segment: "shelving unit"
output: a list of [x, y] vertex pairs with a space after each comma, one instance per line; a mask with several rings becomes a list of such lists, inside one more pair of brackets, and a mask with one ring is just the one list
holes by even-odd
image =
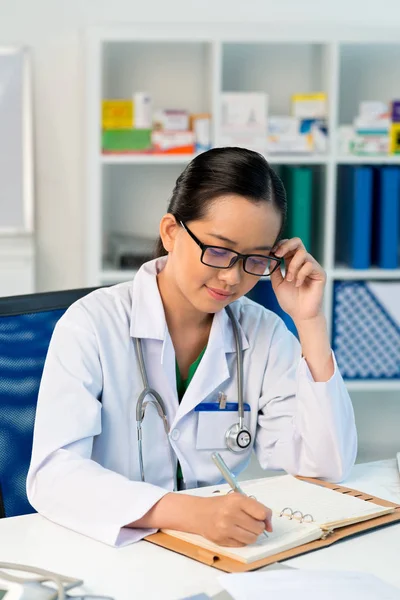
[[[109, 234], [115, 231], [157, 236], [159, 219], [164, 215], [176, 178], [193, 156], [127, 155], [101, 155], [101, 99], [130, 97], [135, 90], [147, 90], [153, 95], [155, 108], [169, 107], [211, 112], [213, 145], [220, 146], [220, 96], [222, 91], [263, 91], [269, 93], [269, 114], [289, 114], [289, 103], [292, 93], [326, 91], [329, 103], [328, 125], [329, 133], [329, 149], [326, 155], [271, 155], [266, 158], [274, 165], [310, 165], [322, 173], [322, 185], [318, 198], [320, 253], [319, 259], [328, 274], [324, 307], [330, 329], [332, 325], [333, 286], [336, 280], [400, 280], [400, 269], [389, 271], [373, 268], [366, 271], [357, 271], [335, 264], [335, 246], [337, 179], [339, 165], [355, 164], [400, 165], [400, 156], [344, 156], [338, 153], [337, 133], [339, 125], [350, 124], [361, 100], [389, 100], [400, 96], [400, 40], [396, 31], [341, 30], [338, 38], [337, 28], [308, 27], [241, 25], [141, 25], [93, 29], [88, 33], [86, 43], [86, 206], [87, 212], [86, 285], [113, 284], [133, 278], [136, 270], [117, 270], [107, 260], [107, 243]], [[400, 381], [349, 381], [349, 390], [400, 390]]]

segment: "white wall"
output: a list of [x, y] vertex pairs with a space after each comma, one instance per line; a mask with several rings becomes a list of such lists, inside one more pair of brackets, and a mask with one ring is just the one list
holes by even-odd
[[140, 2], [133, 0], [0, 0], [0, 44], [21, 43], [32, 48], [34, 79], [37, 224], [37, 290], [60, 289], [84, 284], [82, 255], [83, 249], [84, 223], [82, 218], [84, 198], [83, 194], [82, 111], [83, 102], [82, 85], [82, 33], [86, 27], [110, 23], [151, 22], [155, 20], [159, 22], [275, 22], [296, 21], [300, 24], [311, 21], [326, 23], [338, 22], [338, 28], [345, 23], [364, 24], [369, 27], [392, 25], [400, 20], [400, 2], [396, 0], [329, 0], [250, 0], [246, 2], [239, 0], [151, 0]]

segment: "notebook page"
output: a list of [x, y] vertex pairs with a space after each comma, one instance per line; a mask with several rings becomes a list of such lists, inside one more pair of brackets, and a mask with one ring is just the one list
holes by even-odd
[[323, 533], [316, 524], [302, 524], [296, 521], [290, 521], [273, 515], [272, 520], [273, 532], [268, 532], [268, 538], [261, 534], [255, 543], [242, 548], [222, 547], [198, 535], [166, 529], [161, 530], [170, 535], [199, 546], [224, 555], [245, 563], [249, 563], [269, 556], [320, 538]]
[[242, 483], [242, 487], [245, 493], [256, 496], [257, 500], [279, 513], [284, 508], [289, 507], [294, 511], [298, 510], [305, 514], [311, 514], [320, 527], [333, 526], [343, 521], [359, 522], [373, 515], [387, 514], [394, 509], [380, 506], [371, 502], [366, 502], [355, 497], [342, 494], [333, 490], [301, 481], [290, 475], [286, 475], [269, 482], [267, 477], [264, 481]]

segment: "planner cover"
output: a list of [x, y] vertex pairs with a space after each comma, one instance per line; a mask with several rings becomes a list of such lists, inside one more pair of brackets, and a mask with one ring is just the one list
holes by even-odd
[[250, 563], [244, 563], [179, 539], [162, 532], [155, 533], [146, 537], [147, 541], [189, 557], [193, 559], [226, 572], [244, 572], [254, 570], [273, 563], [291, 558], [315, 550], [328, 546], [342, 539], [379, 527], [400, 522], [400, 505], [339, 485], [310, 478], [299, 477], [298, 479], [319, 485], [343, 494], [356, 497], [366, 502], [372, 502], [383, 507], [393, 508], [393, 512], [354, 524], [344, 526], [331, 532], [322, 539], [318, 539]]

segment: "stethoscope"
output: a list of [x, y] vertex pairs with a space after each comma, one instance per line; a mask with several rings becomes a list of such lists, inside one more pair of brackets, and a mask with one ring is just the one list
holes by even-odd
[[[226, 310], [231, 322], [234, 334], [236, 349], [237, 375], [238, 413], [238, 423], [233, 424], [225, 433], [225, 439], [226, 447], [231, 451], [235, 453], [239, 453], [248, 449], [251, 444], [252, 438], [249, 430], [244, 423], [243, 377], [243, 357], [242, 342], [237, 322], [230, 307], [227, 305]], [[138, 361], [144, 388], [139, 396], [136, 407], [137, 436], [139, 463], [141, 479], [144, 483], [145, 479], [143, 460], [142, 427], [146, 409], [150, 403], [154, 406], [163, 422], [165, 432], [169, 443], [169, 427], [164, 403], [159, 393], [149, 386], [148, 378], [144, 361], [142, 346], [140, 338], [134, 338]], [[172, 471], [175, 475], [175, 461], [172, 447], [169, 444], [170, 450], [170, 456], [172, 467]], [[176, 477], [174, 474], [174, 490], [177, 490]], [[147, 395], [152, 398], [146, 400]]]

